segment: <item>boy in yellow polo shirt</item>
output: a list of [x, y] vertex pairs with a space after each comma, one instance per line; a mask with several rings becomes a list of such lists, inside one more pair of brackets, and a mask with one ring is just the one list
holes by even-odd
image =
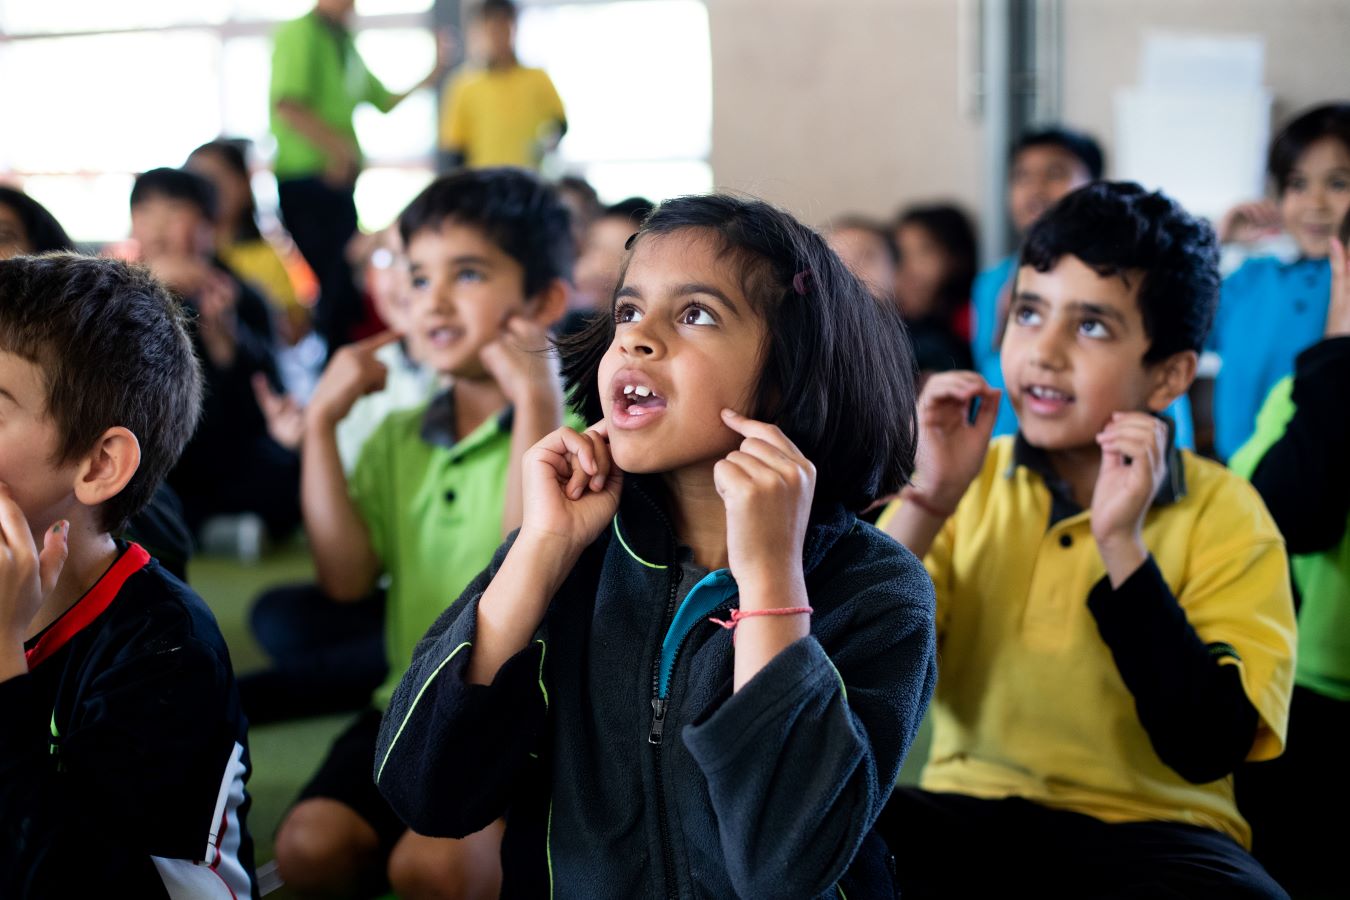
[[446, 91], [440, 131], [440, 148], [450, 165], [467, 167], [512, 166], [538, 169], [544, 152], [551, 149], [567, 130], [563, 104], [548, 74], [542, 69], [520, 66], [514, 48], [517, 8], [511, 0], [485, 0], [473, 13], [473, 53], [484, 65], [465, 68], [453, 78]]
[[1164, 196], [1128, 183], [1096, 183], [1069, 194], [1036, 223], [1023, 247], [1002, 354], [1003, 374], [1021, 431], [988, 443], [1001, 394], [973, 372], [934, 375], [921, 394], [919, 460], [914, 482], [883, 517], [882, 527], [924, 559], [937, 588], [940, 664], [932, 749], [918, 789], [897, 789], [879, 825], [897, 856], [898, 882], [907, 898], [1029, 892], [1036, 897], [1284, 897], [1284, 892], [1249, 854], [1250, 834], [1234, 803], [1231, 773], [1242, 760], [1269, 759], [1281, 753], [1292, 686], [1295, 624], [1282, 538], [1254, 489], [1221, 467], [1175, 448], [1163, 410], [1189, 387], [1218, 294], [1217, 249], [1211, 229]]

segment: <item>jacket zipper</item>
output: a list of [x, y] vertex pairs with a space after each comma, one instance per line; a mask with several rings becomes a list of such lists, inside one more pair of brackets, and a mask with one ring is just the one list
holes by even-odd
[[[672, 900], [679, 897], [674, 870], [674, 855], [669, 833], [664, 786], [662, 776], [662, 735], [667, 707], [667, 700], [659, 696], [661, 651], [658, 647], [652, 670], [653, 718], [648, 740], [653, 749], [658, 823], [662, 854], [666, 897]], [[662, 634], [673, 618], [679, 575], [678, 568], [671, 576]]]

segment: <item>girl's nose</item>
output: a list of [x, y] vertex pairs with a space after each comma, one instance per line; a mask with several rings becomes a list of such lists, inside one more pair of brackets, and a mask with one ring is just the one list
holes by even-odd
[[620, 338], [620, 346], [623, 351], [631, 355], [642, 357], [655, 357], [664, 353], [664, 344], [656, 332], [643, 322], [633, 324], [624, 328]]

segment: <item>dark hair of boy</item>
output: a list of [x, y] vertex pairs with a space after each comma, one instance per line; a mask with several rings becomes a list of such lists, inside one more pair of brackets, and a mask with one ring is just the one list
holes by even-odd
[[[189, 159], [199, 154], [210, 154], [215, 156], [247, 184], [251, 177], [247, 160], [248, 139], [220, 138], [197, 147], [189, 155]], [[246, 196], [247, 206], [237, 225], [237, 233], [231, 236], [234, 240], [257, 240], [263, 238], [257, 223], [257, 209], [251, 189]]]
[[655, 206], [652, 202], [644, 197], [632, 196], [605, 207], [600, 215], [604, 218], [620, 218], [632, 222], [634, 229], [638, 229], [647, 216], [654, 210]]
[[480, 20], [498, 17], [502, 17], [514, 22], [518, 17], [518, 6], [511, 0], [484, 0], [481, 4], [477, 6], [474, 12], [475, 17]]
[[[787, 213], [759, 200], [719, 194], [676, 198], [659, 204], [630, 242], [692, 229], [713, 235], [727, 264], [739, 270], [743, 293], [765, 319], [767, 340], [762, 371], [748, 415], [777, 425], [817, 467], [816, 504], [838, 502], [855, 511], [903, 487], [913, 470], [917, 429], [913, 400], [915, 363], [902, 322], [893, 306], [879, 303], [820, 236]], [[598, 317], [586, 331], [560, 342], [564, 375], [574, 408], [590, 423], [602, 418], [597, 378], [600, 360], [613, 340], [616, 325], [611, 315]]]
[[0, 204], [12, 210], [23, 226], [29, 247], [34, 254], [56, 251], [71, 251], [75, 249], [74, 243], [54, 216], [38, 202], [23, 192], [13, 188], [0, 186]]
[[163, 198], [187, 202], [195, 206], [204, 218], [212, 222], [217, 221], [218, 207], [217, 194], [214, 185], [204, 176], [182, 169], [162, 167], [147, 171], [136, 178], [130, 196], [130, 205], [133, 209], [142, 202], [156, 198]]
[[1143, 362], [1156, 362], [1182, 351], [1200, 351], [1213, 320], [1219, 295], [1218, 244], [1211, 225], [1193, 216], [1161, 192], [1150, 192], [1132, 182], [1096, 182], [1068, 194], [1037, 221], [1023, 243], [1019, 264], [1045, 273], [1067, 255], [1072, 255], [1104, 277], [1119, 276], [1128, 286], [1135, 277], [1141, 277], [1137, 295], [1145, 329], [1151, 340]]
[[136, 435], [141, 455], [139, 468], [123, 490], [103, 505], [100, 524], [109, 531], [117, 531], [148, 502], [196, 428], [201, 404], [201, 376], [182, 308], [146, 269], [114, 260], [63, 253], [0, 261], [0, 348], [40, 367], [48, 390], [47, 409], [60, 434], [59, 463], [83, 456], [106, 429], [121, 425]]
[[873, 235], [883, 246], [892, 263], [899, 263], [899, 250], [895, 242], [892, 232], [876, 220], [864, 216], [854, 215], [844, 215], [831, 220], [828, 231], [835, 232], [850, 230], [862, 231]]
[[1096, 140], [1087, 134], [1060, 126], [1055, 126], [1028, 132], [1018, 139], [1011, 149], [1009, 156], [1010, 163], [1015, 162], [1017, 157], [1022, 151], [1032, 147], [1043, 146], [1051, 146], [1060, 148], [1071, 154], [1081, 161], [1092, 180], [1100, 180], [1104, 171], [1104, 157], [1102, 149]]
[[1315, 107], [1301, 114], [1285, 125], [1272, 141], [1267, 163], [1268, 173], [1274, 180], [1279, 194], [1283, 194], [1287, 188], [1289, 179], [1298, 160], [1310, 145], [1323, 138], [1335, 138], [1350, 152], [1350, 103], [1332, 103]]
[[414, 199], [399, 218], [399, 232], [406, 248], [418, 232], [454, 224], [474, 227], [524, 268], [524, 296], [533, 297], [555, 279], [571, 280], [575, 251], [570, 226], [570, 214], [555, 189], [526, 170], [510, 167], [464, 170], [435, 180]]
[[917, 225], [925, 229], [934, 240], [944, 248], [952, 265], [940, 286], [936, 312], [941, 315], [949, 315], [959, 306], [969, 300], [978, 265], [978, 248], [975, 230], [969, 218], [957, 207], [947, 204], [930, 204], [911, 207], [901, 212], [896, 221], [895, 230], [907, 225]]

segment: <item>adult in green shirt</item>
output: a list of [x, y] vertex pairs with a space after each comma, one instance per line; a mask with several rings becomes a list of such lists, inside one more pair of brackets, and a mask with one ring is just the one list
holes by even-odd
[[282, 219], [319, 282], [320, 294], [316, 309], [316, 327], [331, 351], [349, 341], [351, 330], [362, 318], [362, 303], [344, 250], [358, 227], [353, 188], [363, 160], [353, 124], [353, 111], [364, 101], [387, 113], [415, 90], [437, 83], [445, 67], [446, 45], [439, 46], [437, 62], [431, 73], [410, 91], [394, 95], [365, 67], [347, 25], [356, 0], [318, 0], [313, 10], [298, 19], [282, 24], [275, 33], [270, 91], [271, 129], [278, 143], [275, 166]]

